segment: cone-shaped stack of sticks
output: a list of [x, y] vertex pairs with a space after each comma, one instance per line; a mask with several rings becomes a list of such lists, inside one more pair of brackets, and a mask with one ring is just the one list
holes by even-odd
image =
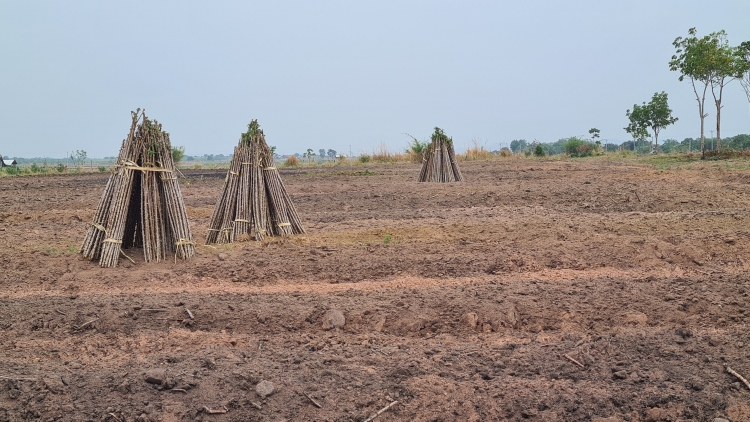
[[80, 251], [86, 257], [93, 260], [99, 260], [101, 267], [116, 267], [123, 248], [142, 247], [145, 262], [165, 260], [168, 252], [175, 252], [175, 258], [186, 259], [194, 255], [195, 249], [182, 196], [177, 180], [169, 136], [157, 121], [151, 121], [139, 109], [132, 113], [132, 121], [129, 135], [123, 142], [117, 162], [109, 179], [93, 220], [88, 229]]
[[424, 152], [423, 164], [420, 173], [418, 182], [463, 182], [463, 177], [458, 167], [454, 150], [452, 138], [448, 138], [440, 128], [436, 127], [431, 139], [431, 144], [427, 146]]
[[248, 132], [242, 134], [239, 144], [235, 148], [229, 171], [209, 224], [206, 243], [230, 243], [246, 237], [260, 241], [266, 236], [282, 236], [305, 233], [299, 217], [275, 166], [272, 153], [265, 140], [264, 133], [259, 127], [257, 120], [253, 120], [248, 126]]

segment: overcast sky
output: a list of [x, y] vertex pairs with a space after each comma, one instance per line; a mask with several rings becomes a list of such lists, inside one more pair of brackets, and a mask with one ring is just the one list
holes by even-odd
[[[187, 155], [230, 153], [251, 119], [258, 118], [268, 141], [282, 154], [332, 148], [340, 152], [370, 152], [383, 141], [393, 151], [405, 148], [409, 140], [403, 133], [427, 140], [435, 125], [444, 129], [461, 151], [474, 140], [492, 150], [520, 138], [550, 142], [599, 128], [604, 139], [627, 140], [625, 110], [650, 99], [656, 91], [666, 91], [679, 123], [663, 131], [659, 139], [699, 137], [698, 111], [691, 87], [668, 69], [674, 39], [696, 26], [700, 36], [724, 28], [733, 46], [750, 38], [750, 1], [645, 0], [431, 1], [215, 1], [48, 1], [0, 1], [0, 155], [28, 157], [63, 157], [70, 150], [84, 149], [90, 157], [115, 156], [129, 128], [130, 111], [140, 107], [164, 125], [174, 144], [185, 146]], [[722, 118], [722, 136], [750, 133], [750, 107], [741, 86], [735, 81], [726, 90]], [[715, 126], [715, 109], [707, 99], [708, 127]]]

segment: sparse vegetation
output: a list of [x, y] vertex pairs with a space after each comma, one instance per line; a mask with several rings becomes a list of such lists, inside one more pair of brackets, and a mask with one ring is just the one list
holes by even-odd
[[594, 155], [598, 149], [596, 144], [577, 137], [571, 137], [567, 139], [564, 145], [565, 153], [572, 157], [588, 157]]

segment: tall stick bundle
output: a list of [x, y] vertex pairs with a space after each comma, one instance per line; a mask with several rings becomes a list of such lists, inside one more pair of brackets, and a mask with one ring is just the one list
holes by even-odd
[[441, 129], [436, 127], [431, 139], [432, 143], [426, 147], [424, 154], [423, 163], [418, 180], [420, 182], [463, 182], [463, 177], [458, 167], [452, 139], [447, 137]]
[[145, 262], [165, 260], [168, 252], [175, 252], [175, 258], [186, 259], [194, 255], [195, 249], [181, 192], [177, 181], [168, 133], [162, 131], [161, 125], [146, 118], [139, 108], [132, 116], [130, 132], [121, 147], [117, 161], [94, 216], [94, 220], [89, 226], [79, 252], [88, 258], [99, 261], [102, 267], [115, 267], [123, 248], [142, 247]]
[[248, 126], [248, 132], [243, 133], [235, 150], [225, 182], [210, 221], [206, 243], [231, 243], [245, 236], [260, 241], [266, 236], [284, 236], [306, 232], [276, 168], [272, 153], [265, 140], [264, 133], [259, 127], [257, 120], [253, 120]]

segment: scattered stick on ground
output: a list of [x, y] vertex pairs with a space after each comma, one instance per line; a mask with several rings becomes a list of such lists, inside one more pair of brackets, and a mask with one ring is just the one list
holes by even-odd
[[224, 406], [223, 405], [223, 409], [217, 410], [211, 409], [206, 406], [205, 405], [202, 409], [205, 413], [210, 414], [223, 414], [227, 413], [228, 409]]
[[186, 393], [188, 392], [184, 389], [177, 388], [173, 388], [168, 391], [173, 392], [177, 392]]
[[581, 367], [581, 368], [585, 368], [585, 365], [581, 363], [567, 354], [563, 354], [563, 356], [575, 364]]
[[250, 404], [254, 407], [259, 410], [262, 410], [262, 406], [261, 408], [260, 404], [256, 403], [257, 402], [250, 401]]
[[389, 409], [389, 408], [398, 403], [398, 401], [394, 401], [389, 404], [367, 419], [362, 422], [369, 422], [373, 420], [379, 416], [381, 414]]
[[165, 312], [169, 310], [165, 308], [150, 308], [152, 309], [146, 308], [148, 309], [140, 309], [140, 311], [147, 312]]
[[739, 379], [741, 381], [742, 381], [747, 388], [750, 389], [750, 384], [745, 378], [735, 371], [729, 367], [727, 366], [726, 368], [727, 372], [733, 375]]
[[55, 312], [61, 315], [66, 316], [67, 316], [67, 314], [61, 311], [56, 309]]
[[322, 405], [321, 405], [309, 395], [307, 393], [303, 392], [302, 394], [316, 407], [318, 408], [322, 408]]
[[99, 320], [99, 318], [95, 318], [95, 319], [89, 321], [79, 326], [74, 326], [73, 328], [76, 330], [80, 330]]
[[185, 308], [185, 310], [191, 320], [194, 319], [194, 316], [192, 312], [187, 308]]

